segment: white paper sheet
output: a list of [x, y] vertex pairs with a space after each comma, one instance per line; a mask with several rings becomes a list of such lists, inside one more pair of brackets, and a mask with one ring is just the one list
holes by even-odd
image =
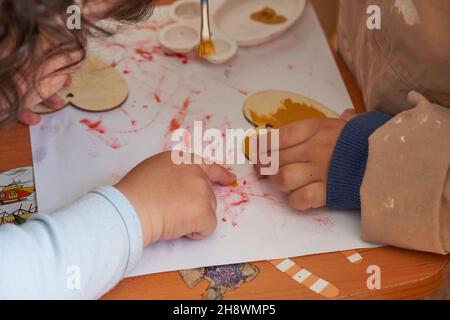
[[[42, 124], [31, 129], [35, 175], [40, 212], [52, 212], [76, 199], [97, 186], [114, 184], [139, 162], [171, 146], [168, 128], [176, 121], [183, 127], [191, 127], [193, 120], [202, 120], [208, 128], [251, 128], [242, 115], [242, 105], [248, 94], [267, 89], [281, 89], [303, 94], [339, 112], [352, 105], [311, 5], [308, 5], [300, 21], [282, 37], [263, 46], [240, 50], [237, 57], [224, 66], [215, 66], [198, 60], [193, 57], [170, 57], [158, 50], [155, 29], [166, 22], [167, 10], [158, 7], [152, 19], [146, 24], [130, 28], [107, 40], [91, 42], [91, 51], [113, 65], [124, 74], [130, 88], [130, 100], [121, 108], [104, 114], [88, 114], [70, 107], [58, 113], [46, 116]], [[232, 194], [229, 188], [218, 188], [218, 228], [212, 237], [201, 241], [181, 240], [157, 243], [145, 251], [141, 262], [131, 275], [137, 275], [190, 268], [297, 256], [373, 246], [359, 239], [360, 221], [359, 212], [332, 212], [321, 210], [302, 215], [288, 208], [284, 197], [275, 191], [268, 182], [257, 180], [250, 166], [233, 166], [233, 170], [239, 177], [240, 189]]]

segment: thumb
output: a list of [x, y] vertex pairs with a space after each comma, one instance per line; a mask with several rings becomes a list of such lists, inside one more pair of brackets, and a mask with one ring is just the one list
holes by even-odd
[[209, 165], [205, 164], [200, 165], [200, 166], [208, 177], [212, 183], [216, 183], [224, 186], [228, 186], [232, 184], [232, 183], [236, 181], [236, 176], [228, 170], [221, 166], [217, 164], [211, 164]]
[[414, 106], [416, 106], [421, 103], [428, 100], [425, 97], [419, 93], [415, 91], [410, 91], [408, 95], [408, 102]]
[[41, 117], [37, 114], [27, 109], [23, 109], [19, 114], [18, 116], [18, 120], [24, 124], [29, 126], [33, 126], [39, 124], [41, 120]]

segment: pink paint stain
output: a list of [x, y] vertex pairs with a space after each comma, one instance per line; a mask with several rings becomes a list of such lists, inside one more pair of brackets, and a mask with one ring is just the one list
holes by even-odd
[[138, 54], [143, 60], [143, 61], [152, 62], [154, 61], [154, 56], [157, 55], [169, 58], [173, 58], [179, 60], [182, 64], [186, 64], [190, 61], [188, 55], [184, 54], [167, 51], [163, 49], [161, 45], [155, 45], [149, 50], [150, 49], [145, 49], [141, 47], [135, 49], [134, 52]]
[[120, 149], [122, 146], [116, 137], [111, 135], [107, 135], [107, 131], [106, 130], [103, 126], [101, 120], [97, 120], [95, 121], [85, 118], [79, 121], [80, 124], [85, 126], [88, 130], [90, 132], [94, 134], [100, 138], [106, 145], [113, 149]]
[[138, 49], [135, 49], [135, 53], [136, 53], [141, 56], [144, 60], [151, 62], [153, 61], [153, 53], [149, 51], [140, 48], [136, 48]]
[[102, 122], [101, 120], [95, 121], [95, 122], [85, 118], [85, 119], [80, 120], [80, 124], [82, 124], [86, 126], [89, 130], [100, 134], [105, 134], [106, 131], [105, 130], [102, 126]]
[[131, 116], [127, 110], [123, 108], [120, 109], [120, 110], [125, 116], [129, 118], [131, 125], [134, 126], [136, 125], [137, 121], [133, 118]]
[[[231, 223], [232, 227], [237, 227], [239, 218], [244, 214], [249, 204], [255, 199], [260, 199], [264, 201], [269, 201], [275, 205], [284, 207], [286, 206], [285, 202], [275, 198], [272, 194], [268, 192], [256, 193], [252, 192], [252, 185], [259, 182], [258, 181], [256, 173], [248, 175], [248, 180], [247, 178], [240, 181], [237, 186], [227, 187], [215, 186], [214, 189], [215, 194], [218, 200], [218, 208], [220, 216], [220, 220], [225, 223]], [[322, 221], [326, 223], [326, 220]], [[231, 170], [225, 166], [229, 170]]]
[[329, 226], [334, 225], [333, 221], [329, 218], [328, 217], [316, 216], [312, 216], [313, 221], [319, 225], [324, 226]]
[[247, 206], [250, 202], [250, 197], [247, 192], [248, 188], [248, 184], [241, 183], [236, 187], [215, 187], [216, 198], [220, 201], [221, 209], [221, 220], [224, 222], [230, 222], [233, 227], [238, 227], [238, 219], [241, 214], [243, 214]]
[[171, 52], [163, 52], [164, 56], [171, 58], [175, 58], [179, 60], [182, 64], [187, 64], [189, 60], [188, 56], [184, 54], [177, 53]]

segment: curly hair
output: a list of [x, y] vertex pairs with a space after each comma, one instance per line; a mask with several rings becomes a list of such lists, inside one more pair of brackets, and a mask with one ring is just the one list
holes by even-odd
[[[65, 27], [65, 22], [68, 17], [67, 9], [72, 5], [78, 5], [83, 8], [96, 2], [109, 4], [109, 8], [94, 20], [111, 19], [121, 22], [138, 22], [148, 17], [152, 12], [154, 0], [109, 0], [110, 2], [94, 0], [0, 0], [0, 123], [8, 120], [15, 119], [20, 108], [24, 102], [24, 93], [19, 86], [18, 79], [27, 79], [27, 85], [32, 85], [35, 89], [38, 81], [36, 71], [44, 62], [57, 56], [69, 55], [73, 53], [80, 53], [78, 61], [74, 61], [51, 74], [73, 67], [84, 59], [86, 51], [86, 36], [95, 30], [107, 35], [107, 31], [97, 27], [93, 19], [81, 14], [81, 30], [71, 30]], [[40, 46], [44, 39], [48, 45], [44, 53]]]

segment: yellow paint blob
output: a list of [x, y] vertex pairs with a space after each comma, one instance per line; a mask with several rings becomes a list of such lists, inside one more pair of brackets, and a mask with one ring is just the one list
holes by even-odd
[[250, 136], [246, 136], [244, 139], [244, 153], [247, 159], [250, 159], [251, 158], [250, 151]]
[[[289, 124], [299, 121], [309, 119], [327, 118], [327, 117], [324, 113], [309, 105], [308, 104], [295, 102], [290, 99], [286, 99], [276, 111], [268, 115], [259, 115], [255, 110], [250, 110], [251, 119], [249, 119], [253, 124], [260, 128], [266, 128], [268, 127], [278, 129]], [[250, 136], [246, 136], [244, 140], [244, 152], [247, 158], [250, 159]]]
[[261, 115], [253, 110], [249, 110], [251, 119], [248, 119], [258, 127], [263, 128], [269, 127], [274, 128], [280, 128], [289, 124], [302, 120], [311, 119], [326, 118], [326, 115], [322, 112], [309, 105], [302, 103], [295, 102], [290, 99], [286, 99], [278, 109], [274, 112], [268, 115]]
[[252, 14], [251, 17], [252, 20], [266, 24], [273, 25], [281, 24], [286, 22], [287, 18], [281, 15], [278, 15], [276, 11], [272, 8], [268, 7], [265, 7], [265, 8]]
[[230, 185], [230, 187], [235, 188], [239, 187], [238, 186], [238, 184], [237, 180], [234, 180]]

